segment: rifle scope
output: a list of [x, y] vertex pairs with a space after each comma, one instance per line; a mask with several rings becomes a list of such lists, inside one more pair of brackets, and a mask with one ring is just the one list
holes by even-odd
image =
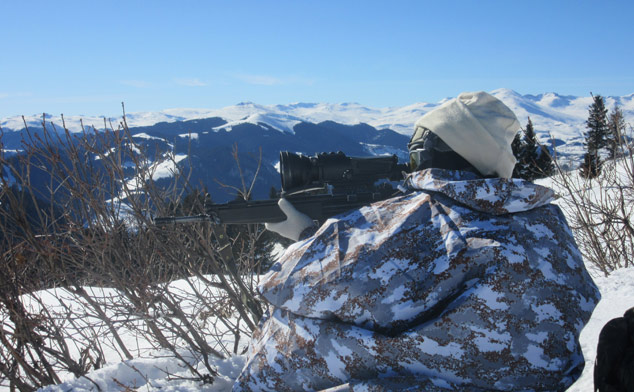
[[402, 180], [402, 171], [408, 171], [408, 166], [404, 164], [398, 164], [398, 159], [396, 155], [380, 157], [348, 157], [342, 152], [321, 153], [314, 156], [306, 156], [282, 150], [280, 154], [280, 167], [282, 190], [288, 191], [315, 186], [322, 186], [326, 183], [335, 187], [341, 187], [365, 185], [371, 185], [379, 179], [388, 179], [394, 181]]

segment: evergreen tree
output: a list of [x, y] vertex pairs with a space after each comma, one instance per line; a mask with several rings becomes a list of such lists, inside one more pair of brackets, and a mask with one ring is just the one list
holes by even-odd
[[512, 177], [522, 178], [531, 181], [551, 175], [554, 170], [554, 166], [550, 155], [544, 146], [540, 145], [537, 139], [531, 119], [529, 117], [524, 133], [523, 138], [520, 138], [520, 134], [518, 133], [512, 143], [512, 149], [517, 161]]
[[524, 144], [523, 153], [525, 157], [525, 161], [529, 164], [536, 162], [538, 155], [538, 147], [536, 139], [536, 136], [530, 116], [527, 122], [526, 128], [524, 132]]
[[583, 162], [580, 168], [580, 175], [585, 178], [590, 179], [595, 178], [599, 175], [601, 171], [602, 163], [598, 154], [594, 153], [586, 152], [583, 158]]
[[610, 159], [614, 159], [616, 156], [619, 148], [622, 144], [623, 140], [623, 136], [626, 127], [625, 120], [624, 116], [618, 104], [617, 103], [611, 112], [610, 111], [608, 122], [608, 127], [609, 131], [607, 136], [606, 145]]
[[518, 132], [515, 136], [513, 140], [511, 145], [514, 156], [519, 160], [519, 156], [521, 149], [521, 132]]
[[518, 132], [515, 136], [513, 140], [511, 145], [513, 154], [516, 159], [516, 164], [513, 171], [512, 178], [522, 178], [523, 165], [521, 161], [522, 143], [522, 138], [521, 140], [522, 133]]
[[539, 170], [539, 177], [536, 178], [542, 178], [551, 176], [555, 171], [555, 165], [553, 161], [551, 153], [548, 150], [545, 145], [539, 145], [539, 155], [536, 162], [536, 165]]
[[610, 131], [609, 130], [607, 119], [607, 111], [603, 97], [599, 95], [593, 97], [593, 102], [589, 109], [589, 116], [586, 122], [587, 133], [585, 142], [586, 150], [580, 172], [583, 177], [588, 178], [595, 178], [600, 174], [602, 163], [599, 153], [600, 149], [606, 146], [606, 140]]
[[589, 131], [586, 135], [586, 145], [589, 150], [595, 150], [597, 151], [606, 146], [606, 139], [610, 131], [608, 126], [607, 115], [608, 110], [605, 107], [605, 102], [603, 96], [598, 95], [593, 97], [593, 102], [589, 109], [589, 116], [586, 122], [586, 127]]
[[523, 132], [518, 134], [514, 140], [512, 146], [517, 162], [514, 169], [514, 177], [530, 180], [529, 165], [529, 155], [526, 150], [527, 149], [526, 134], [526, 130], [523, 130]]

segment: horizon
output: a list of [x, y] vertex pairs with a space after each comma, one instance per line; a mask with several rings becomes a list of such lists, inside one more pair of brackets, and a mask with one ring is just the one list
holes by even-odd
[[[382, 111], [387, 110], [397, 110], [407, 108], [434, 106], [440, 105], [450, 99], [457, 98], [454, 96], [447, 96], [437, 101], [417, 102], [407, 103], [401, 106], [376, 106], [364, 105], [358, 102], [292, 102], [267, 104], [253, 101], [243, 101], [219, 107], [172, 107], [146, 111], [130, 111], [124, 101], [119, 103], [119, 112], [111, 115], [89, 115], [70, 113], [62, 113], [58, 114], [47, 112], [34, 113], [27, 115], [21, 114], [4, 117], [0, 117], [0, 121], [24, 117], [31, 121], [35, 117], [39, 118], [44, 115], [48, 118], [81, 118], [104, 118], [109, 119], [120, 118], [123, 114], [130, 115], [167, 114], [171, 116], [192, 115], [196, 116], [202, 112], [221, 112], [251, 105], [268, 110], [283, 110], [331, 108], [359, 107], [357, 108]], [[533, 100], [540, 100], [547, 99], [551, 96], [571, 101], [569, 103], [585, 99], [591, 101], [593, 93], [578, 96], [574, 95], [566, 95], [552, 91], [535, 94], [527, 94], [504, 87], [488, 91], [487, 92], [495, 96], [517, 96], [524, 99]], [[617, 96], [598, 94], [604, 98], [609, 107], [611, 101], [620, 104], [623, 111], [631, 113], [634, 108], [630, 103], [623, 106], [623, 101], [629, 101], [634, 99], [634, 93]]]
[[53, 3], [41, 0], [26, 2], [2, 2], [0, 11], [5, 17], [0, 29], [4, 59], [0, 66], [0, 118], [41, 113], [112, 117], [120, 114], [122, 101], [128, 113], [153, 112], [179, 108], [220, 108], [247, 102], [269, 105], [300, 103], [354, 103], [372, 108], [399, 107], [425, 102], [435, 103], [465, 91], [509, 89], [523, 95], [554, 93], [564, 96], [627, 96], [634, 93], [634, 76], [631, 71], [634, 55], [628, 48], [634, 29], [628, 19], [634, 10], [634, 3], [621, 1], [599, 4], [589, 1], [532, 2], [528, 4], [502, 1], [437, 3], [405, 0], [389, 4], [377, 1], [323, 2], [316, 3], [285, 1], [266, 3], [250, 0], [232, 2], [210, 1], [190, 1], [177, 5], [164, 0], [149, 4], [115, 1], [99, 4], [72, 0]]

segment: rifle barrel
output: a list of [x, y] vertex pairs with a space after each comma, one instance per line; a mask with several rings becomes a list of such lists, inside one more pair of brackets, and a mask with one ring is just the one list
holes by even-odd
[[195, 216], [180, 216], [158, 217], [153, 219], [154, 224], [159, 226], [194, 223], [205, 222], [211, 221], [211, 217], [207, 215], [197, 215]]
[[[269, 223], [284, 221], [287, 217], [278, 206], [278, 199], [235, 202], [220, 204], [214, 204], [207, 206], [207, 214], [194, 216], [168, 217], [161, 217], [153, 219], [156, 225], [164, 225], [209, 222], [220, 224], [238, 224]], [[365, 192], [352, 195], [341, 194], [337, 195], [294, 195], [287, 198], [297, 210], [305, 214], [314, 220], [322, 223], [329, 218], [352, 209], [358, 208], [376, 201], [386, 199], [388, 196], [370, 192]]]

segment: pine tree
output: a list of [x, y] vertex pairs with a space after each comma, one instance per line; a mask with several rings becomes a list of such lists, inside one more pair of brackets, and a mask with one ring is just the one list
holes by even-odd
[[521, 173], [522, 168], [521, 159], [521, 151], [522, 145], [521, 136], [521, 132], [518, 132], [515, 136], [513, 140], [511, 145], [513, 154], [516, 159], [516, 164], [513, 171], [512, 178], [522, 178]]
[[555, 171], [555, 165], [553, 161], [552, 156], [550, 152], [544, 145], [539, 145], [539, 155], [537, 159], [536, 165], [539, 169], [539, 177], [537, 178], [542, 178], [551, 176]]
[[531, 120], [529, 116], [527, 123], [526, 128], [524, 132], [524, 144], [523, 153], [525, 157], [525, 162], [529, 165], [535, 163], [539, 154], [538, 153], [538, 147], [536, 139], [534, 128]]
[[609, 131], [607, 136], [606, 145], [610, 159], [614, 159], [617, 155], [618, 150], [620, 145], [622, 145], [622, 139], [626, 128], [625, 119], [623, 114], [618, 104], [617, 103], [611, 112], [610, 111], [608, 122], [608, 127]]
[[589, 116], [586, 122], [586, 127], [589, 131], [586, 135], [586, 144], [589, 150], [595, 150], [597, 151], [606, 146], [606, 139], [610, 131], [608, 127], [607, 114], [608, 111], [605, 107], [604, 99], [601, 95], [593, 96], [594, 100], [589, 109]]
[[522, 179], [531, 180], [530, 175], [528, 168], [527, 155], [525, 151], [526, 145], [525, 139], [525, 135], [521, 132], [516, 135], [512, 144], [513, 152], [517, 161], [513, 173], [513, 177]]
[[554, 170], [554, 166], [550, 155], [547, 151], [544, 146], [540, 145], [537, 139], [531, 119], [529, 117], [524, 133], [523, 138], [520, 138], [520, 134], [518, 133], [512, 143], [513, 152], [518, 162], [514, 168], [513, 177], [522, 178], [531, 181], [551, 175]]
[[601, 173], [602, 162], [597, 152], [594, 153], [586, 152], [583, 158], [583, 162], [580, 168], [580, 175], [585, 178], [590, 179], [595, 178]]
[[580, 172], [583, 177], [588, 178], [595, 178], [600, 174], [602, 163], [599, 153], [600, 149], [606, 146], [606, 140], [610, 131], [609, 130], [607, 119], [607, 111], [603, 97], [599, 95], [593, 97], [593, 102], [589, 109], [589, 116], [586, 122], [587, 133], [585, 142], [586, 150]]

